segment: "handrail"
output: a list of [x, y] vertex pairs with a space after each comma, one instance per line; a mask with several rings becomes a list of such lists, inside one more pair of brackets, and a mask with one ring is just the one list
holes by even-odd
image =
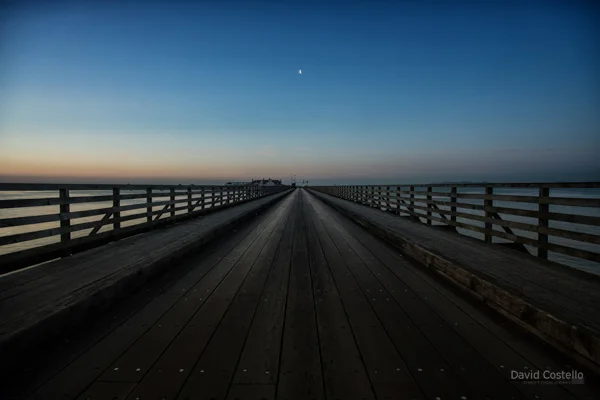
[[251, 200], [286, 190], [289, 186], [227, 185], [118, 185], [0, 183], [0, 274], [9, 272], [55, 258], [62, 257], [161, 226], [202, 215]]
[[540, 258], [572, 266], [579, 266], [577, 259], [586, 261], [589, 265], [600, 269], [600, 197], [600, 182], [577, 182], [573, 183], [452, 183], [411, 185], [357, 185], [311, 186], [311, 189], [438, 227], [442, 227], [481, 239], [485, 242], [503, 244], [535, 255]]

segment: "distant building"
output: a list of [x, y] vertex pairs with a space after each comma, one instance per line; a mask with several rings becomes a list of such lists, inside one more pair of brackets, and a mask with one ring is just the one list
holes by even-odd
[[268, 178], [270, 179], [265, 179], [253, 180], [250, 182], [238, 182], [230, 181], [226, 183], [226, 185], [233, 186], [245, 186], [249, 185], [262, 186], [278, 186], [282, 184], [280, 180], [275, 180]]
[[273, 180], [269, 178], [270, 179], [264, 179], [254, 180], [250, 183], [253, 185], [264, 186], [278, 186], [282, 184], [281, 181], [282, 180]]

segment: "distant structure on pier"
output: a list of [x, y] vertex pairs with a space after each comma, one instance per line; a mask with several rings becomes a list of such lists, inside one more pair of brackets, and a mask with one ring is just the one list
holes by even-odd
[[226, 183], [226, 185], [235, 186], [243, 186], [247, 185], [262, 186], [278, 186], [282, 185], [282, 184], [281, 180], [274, 180], [270, 178], [266, 179], [263, 179], [253, 180], [250, 182], [235, 182], [231, 181]]
[[270, 178], [266, 179], [254, 180], [250, 183], [253, 185], [264, 186], [279, 186], [282, 184], [281, 180], [273, 180]]

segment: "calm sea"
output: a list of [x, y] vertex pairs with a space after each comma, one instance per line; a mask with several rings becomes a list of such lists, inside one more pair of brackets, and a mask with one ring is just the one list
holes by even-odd
[[[59, 205], [49, 206], [4, 209], [0, 209], [0, 219], [27, 216], [54, 214], [59, 213]], [[549, 252], [549, 259], [563, 264], [600, 275], [600, 263], [580, 259], [557, 253]], [[551, 189], [550, 193], [552, 197], [587, 198], [600, 199], [600, 189]], [[0, 246], [0, 255], [30, 248], [58, 242], [59, 236]], [[0, 200], [13, 199], [58, 198], [57, 191], [0, 192]], [[46, 223], [14, 227], [0, 227], [0, 237], [16, 234], [59, 227], [59, 221]], [[591, 234], [600, 236], [600, 227], [556, 221], [550, 221], [550, 227]], [[551, 206], [549, 211], [553, 212], [600, 217], [600, 208], [590, 207]], [[594, 252], [600, 254], [600, 245], [551, 236], [548, 242]], [[70, 206], [72, 212], [112, 207], [112, 202], [95, 202], [97, 203], [74, 204]], [[499, 194], [528, 196], [538, 196], [538, 189], [495, 189], [494, 193]], [[495, 201], [493, 206], [531, 210], [538, 210], [538, 204]], [[113, 192], [111, 191], [70, 191], [71, 197], [109, 195]], [[537, 219], [505, 214], [501, 214], [502, 219], [533, 224], [537, 224]], [[537, 239], [537, 233], [511, 228], [516, 235]], [[72, 224], [101, 220], [102, 215], [80, 218], [72, 220]], [[483, 240], [483, 234], [459, 228], [458, 233]], [[122, 200], [120, 205], [145, 204], [145, 199]], [[145, 222], [145, 215], [138, 219], [122, 222], [123, 227]], [[462, 222], [477, 226], [484, 227], [484, 223], [457, 217], [457, 222]], [[71, 233], [73, 238], [88, 236], [92, 228]], [[145, 208], [121, 212], [122, 217], [146, 212]], [[483, 189], [460, 188], [458, 193], [483, 193]], [[483, 200], [473, 199], [459, 199], [460, 202], [472, 204], [483, 204]], [[478, 215], [483, 215], [483, 211], [464, 209], [459, 209], [460, 212]], [[450, 192], [446, 186], [432, 189], [437, 192]], [[142, 194], [142, 191], [124, 191], [123, 194]], [[500, 238], [492, 238], [495, 243], [509, 242]], [[113, 228], [108, 224], [99, 231], [104, 232]], [[154, 212], [160, 210], [163, 206], [153, 207]], [[447, 197], [434, 197], [434, 199], [447, 200]], [[450, 207], [438, 206], [442, 210], [448, 210]], [[156, 201], [168, 200], [168, 197], [156, 199]], [[187, 210], [180, 210], [176, 214], [184, 214]], [[494, 226], [494, 230], [502, 230], [501, 226]], [[530, 252], [535, 253], [535, 249], [527, 246]], [[177, 199], [186, 199], [186, 196], [177, 196]], [[165, 213], [161, 218], [169, 217], [169, 213]], [[179, 203], [176, 207], [185, 205], [185, 203]], [[389, 189], [396, 189], [392, 185]], [[425, 198], [417, 195], [416, 198]]]

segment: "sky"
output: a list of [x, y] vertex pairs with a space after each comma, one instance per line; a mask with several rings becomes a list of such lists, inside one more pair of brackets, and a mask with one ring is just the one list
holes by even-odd
[[85, 1], [30, 2], [26, 0], [0, 5], [0, 181], [206, 183], [263, 178], [307, 180], [313, 184], [414, 183], [461, 181], [569, 181], [600, 180], [600, 7], [591, 1], [325, 1], [175, 1], [171, 2]]

